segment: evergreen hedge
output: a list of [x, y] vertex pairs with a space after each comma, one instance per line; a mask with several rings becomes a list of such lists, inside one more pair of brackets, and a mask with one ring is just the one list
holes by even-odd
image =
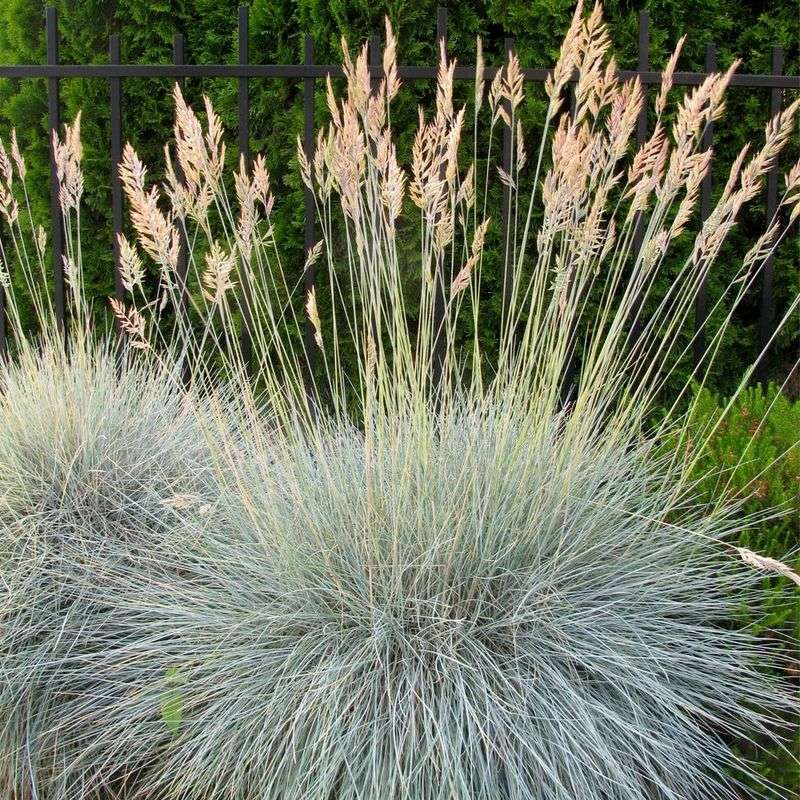
[[[638, 56], [638, 12], [646, 7], [651, 15], [651, 66], [661, 68], [681, 34], [689, 34], [679, 68], [703, 70], [706, 42], [716, 42], [719, 67], [727, 67], [735, 57], [743, 58], [742, 71], [762, 73], [770, 71], [772, 45], [784, 48], [784, 72], [800, 73], [800, 24], [795, 0], [760, 2], [736, 0], [652, 0], [648, 3], [610, 0], [604, 8], [622, 68], [636, 68]], [[194, 63], [234, 62], [237, 58], [236, 8], [240, 0], [51, 0], [59, 11], [63, 63], [106, 63], [109, 33], [121, 32], [123, 61], [141, 63], [170, 62], [173, 32], [184, 32], [187, 60]], [[393, 0], [386, 2], [346, 0], [252, 0], [250, 18], [252, 60], [264, 63], [297, 63], [302, 60], [304, 34], [313, 36], [317, 63], [339, 63], [341, 33], [353, 44], [382, 29], [382, 17], [388, 13], [399, 36], [401, 64], [432, 64], [436, 58], [435, 37], [436, 0]], [[572, 11], [572, 0], [464, 0], [442, 3], [448, 10], [449, 47], [462, 63], [474, 63], [475, 36], [483, 36], [489, 63], [501, 61], [504, 36], [513, 36], [523, 65], [551, 66]], [[108, 81], [71, 78], [62, 82], [62, 115], [67, 120], [82, 108], [86, 180], [85, 267], [87, 290], [100, 301], [114, 290], [111, 234]], [[253, 150], [265, 151], [278, 195], [277, 231], [289, 265], [302, 266], [303, 194], [296, 168], [295, 137], [302, 129], [302, 88], [300, 80], [251, 80], [251, 129]], [[48, 211], [46, 82], [0, 80], [0, 136], [14, 125], [28, 156], [35, 205], [46, 221]], [[131, 139], [147, 163], [162, 163], [159, 143], [171, 123], [170, 83], [166, 80], [128, 79], [123, 82], [124, 136]], [[0, 5], [0, 63], [44, 63], [44, 4], [41, 0], [8, 0]], [[768, 115], [769, 91], [738, 88], [731, 92], [727, 114], [717, 127], [714, 143], [721, 163], [730, 163], [745, 141], [758, 140]], [[756, 351], [760, 298], [755, 291], [729, 332], [718, 366], [714, 389], [730, 391]], [[777, 314], [800, 287], [797, 238], [783, 245], [775, 261], [775, 293]], [[736, 264], [763, 223], [763, 205], [730, 238], [720, 272], [711, 275], [708, 304], [729, 280], [724, 264]], [[231, 131], [236, 127], [236, 80], [188, 80], [189, 98], [208, 92]], [[500, 258], [498, 249], [486, 265], [484, 335], [489, 345], [500, 320]], [[798, 355], [800, 320], [796, 318], [784, 331], [769, 361], [770, 376], [782, 380]], [[395, 129], [405, 131], [406, 156], [415, 124], [417, 103], [431, 88], [421, 81], [402, 91], [394, 113]], [[529, 88], [524, 114], [532, 124], [541, 110], [541, 90]], [[317, 99], [318, 121], [327, 119], [321, 81]], [[796, 140], [786, 158], [795, 159], [799, 148]], [[463, 99], [471, 92], [465, 84]]]

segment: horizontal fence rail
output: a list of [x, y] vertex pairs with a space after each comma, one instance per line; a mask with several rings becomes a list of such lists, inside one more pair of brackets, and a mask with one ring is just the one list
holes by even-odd
[[[120, 64], [120, 35], [109, 36], [109, 64], [59, 64], [59, 34], [56, 8], [48, 7], [45, 14], [47, 64], [0, 65], [0, 79], [45, 79], [47, 83], [49, 137], [60, 125], [59, 81], [70, 78], [108, 79], [111, 116], [111, 197], [116, 294], [122, 296], [117, 236], [123, 231], [124, 203], [118, 168], [122, 150], [122, 80], [133, 78], [172, 78], [179, 82], [189, 78], [232, 78], [238, 81], [238, 153], [250, 164], [249, 97], [250, 79], [285, 79], [302, 81], [304, 123], [302, 141], [307, 158], [314, 159], [314, 99], [318, 79], [343, 77], [341, 65], [314, 64], [314, 42], [308, 35], [304, 40], [304, 60], [302, 64], [253, 64], [249, 57], [249, 7], [238, 8], [238, 64], [185, 64], [182, 34], [173, 37], [173, 64]], [[772, 74], [734, 74], [730, 86], [769, 90], [768, 112], [770, 117], [781, 111], [783, 91], [800, 89], [800, 76], [782, 74], [782, 51], [777, 47], [772, 50]], [[56, 172], [51, 153], [51, 214], [55, 311], [60, 325], [65, 331], [63, 239]], [[646, 87], [661, 84], [661, 72], [652, 70], [649, 61], [650, 39], [649, 13], [639, 14], [638, 69], [617, 72], [623, 81], [637, 76]], [[761, 347], [768, 343], [774, 330], [774, 263], [770, 258], [763, 271], [757, 336]], [[715, 43], [707, 43], [704, 72], [674, 72], [674, 86], [697, 86], [717, 67]], [[701, 286], [695, 304], [695, 358], [699, 361], [705, 348], [706, 285]], [[307, 189], [304, 198], [305, 223], [304, 242], [306, 253], [315, 243], [314, 198]], [[397, 67], [399, 78], [408, 81], [437, 79], [438, 66], [404, 66]], [[242, 284], [242, 351], [247, 354], [251, 352], [249, 286]], [[767, 175], [767, 214], [769, 219], [776, 212], [779, 165], [775, 162]], [[382, 74], [379, 35], [370, 38], [369, 71], [375, 85]], [[447, 46], [447, 13], [439, 8], [436, 17], [435, 42]], [[712, 186], [710, 170], [701, 188], [701, 218], [710, 214]], [[543, 83], [553, 70], [545, 68], [523, 68], [522, 75], [527, 82]], [[0, 288], [0, 354], [6, 351], [5, 296]], [[639, 147], [647, 138], [647, 117], [645, 108], [637, 122], [636, 139]], [[313, 331], [307, 321], [305, 343], [309, 365], [313, 365], [315, 350]], [[455, 80], [475, 80], [475, 67], [455, 66]], [[442, 309], [437, 301], [434, 322], [434, 353], [439, 345]], [[511, 263], [508, 252], [509, 238], [506, 234], [502, 262], [506, 286]], [[314, 267], [308, 266], [303, 280], [306, 292], [313, 290], [316, 278]], [[502, 231], [509, 230], [509, 203], [504, 195]], [[714, 132], [710, 125], [704, 134], [702, 148], [712, 148]], [[502, 158], [504, 165], [510, 158], [510, 138], [505, 137]], [[633, 249], [637, 252], [642, 240], [641, 224], [637, 224]], [[490, 82], [501, 67], [485, 67], [484, 78]], [[762, 358], [756, 374], [762, 379], [766, 374], [766, 358]], [[180, 264], [185, 274], [186, 242], [182, 240]], [[506, 38], [503, 52], [511, 52], [515, 40]], [[639, 319], [632, 321], [634, 337]], [[503, 307], [509, 301], [504, 292]]]
[[[341, 65], [303, 64], [294, 65], [224, 64], [195, 65], [191, 64], [103, 64], [81, 65], [62, 64], [58, 65], [26, 65], [18, 66], [0, 65], [0, 77], [11, 78], [255, 78], [286, 78], [291, 79], [340, 77], [344, 75]], [[760, 74], [734, 74], [729, 84], [734, 87], [777, 89], [800, 89], [800, 76]], [[437, 77], [438, 67], [398, 66], [397, 71], [400, 78], [408, 80], [432, 80]], [[661, 71], [617, 70], [617, 76], [624, 80], [638, 76], [644, 85], [660, 85]], [[674, 86], [692, 86], [701, 84], [707, 76], [706, 72], [676, 72], [673, 81]], [[524, 67], [521, 71], [526, 81], [541, 83], [551, 74], [552, 69]], [[475, 80], [475, 67], [457, 65], [453, 73], [456, 80]], [[484, 71], [485, 79], [490, 81], [501, 68], [487, 66]], [[382, 77], [382, 66], [370, 66], [369, 71], [373, 77]], [[572, 77], [573, 82], [577, 80], [577, 74]]]

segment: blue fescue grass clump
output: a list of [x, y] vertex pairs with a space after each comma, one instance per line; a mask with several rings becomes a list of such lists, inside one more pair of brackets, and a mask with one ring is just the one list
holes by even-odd
[[290, 446], [276, 445], [272, 431], [252, 435], [250, 453], [220, 487], [214, 510], [133, 561], [118, 558], [107, 572], [108, 585], [86, 590], [94, 603], [109, 608], [110, 634], [76, 666], [84, 681], [84, 700], [63, 711], [59, 735], [81, 746], [81, 768], [99, 776], [138, 764], [134, 798], [317, 800], [487, 800], [603, 798], [693, 800], [739, 797], [727, 769], [743, 767], [728, 743], [745, 731], [775, 733], [779, 717], [792, 709], [783, 685], [760, 668], [776, 656], [769, 645], [727, 625], [739, 601], [756, 599], [757, 575], [719, 550], [716, 541], [736, 534], [744, 523], [723, 515], [711, 517], [676, 499], [668, 465], [653, 461], [649, 452], [608, 440], [574, 440], [568, 422], [556, 419], [549, 429], [509, 415], [507, 407], [455, 411], [441, 420], [435, 435], [410, 421], [381, 429], [373, 440], [344, 427]]
[[57, 339], [23, 351], [16, 362], [4, 367], [0, 400], [0, 556], [2, 580], [0, 603], [0, 785], [4, 797], [84, 797], [82, 788], [70, 778], [81, 771], [67, 767], [79, 753], [60, 730], [87, 699], [103, 693], [104, 675], [85, 672], [86, 658], [114, 636], [107, 602], [90, 595], [104, 584], [104, 571], [117, 561], [133, 561], [142, 553], [159, 549], [179, 523], [179, 513], [208, 485], [211, 469], [205, 438], [194, 407], [173, 376], [151, 364], [122, 362], [110, 348], [78, 342], [67, 356]]

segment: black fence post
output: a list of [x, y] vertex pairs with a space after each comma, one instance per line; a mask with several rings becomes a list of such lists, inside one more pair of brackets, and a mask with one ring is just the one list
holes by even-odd
[[[767, 379], [769, 368], [768, 343], [773, 333], [774, 313], [774, 255], [770, 254], [764, 263], [762, 273], [762, 284], [759, 329], [759, 359], [756, 369], [756, 378], [762, 382]], [[777, 210], [779, 159], [775, 158], [768, 172], [767, 179], [767, 225], [771, 221]], [[772, 47], [772, 74], [776, 76], [782, 74], [783, 60], [783, 50], [779, 47]], [[774, 118], [781, 110], [781, 89], [773, 88], [770, 94], [770, 118]]]
[[[445, 284], [446, 277], [443, 265], [434, 276], [433, 331], [432, 352], [432, 385], [434, 390], [438, 389], [443, 374], [445, 357]], [[437, 58], [442, 49], [447, 54], [447, 10], [440, 6], [437, 11], [436, 48]]]
[[[240, 338], [241, 355], [245, 366], [249, 371], [252, 367], [252, 299], [250, 281], [250, 265], [241, 264], [240, 281], [242, 320], [242, 328]], [[249, 82], [247, 77], [241, 75], [238, 79], [238, 143], [241, 167], [246, 172], [251, 168], [251, 158], [249, 135]], [[238, 46], [239, 64], [245, 66], [249, 64], [249, 6], [238, 6]]]
[[[513, 259], [511, 205], [512, 190], [510, 184], [506, 183], [503, 187], [502, 200], [503, 264], [503, 284], [501, 326], [501, 330], [505, 329], [506, 319], [510, 311], [514, 264]], [[502, 153], [502, 168], [511, 180], [512, 162], [512, 131], [509, 124], [503, 126]], [[507, 64], [511, 56], [514, 45], [514, 38], [505, 38], [504, 49]], [[510, 122], [512, 111], [510, 100], [506, 98], [503, 102], [504, 107]]]
[[[309, 164], [313, 164], [315, 153], [314, 133], [315, 115], [315, 78], [306, 76], [303, 80], [303, 98], [304, 120], [303, 143], [304, 152]], [[304, 189], [304, 251], [306, 259], [316, 242], [315, 209], [315, 201], [313, 192], [307, 185]], [[305, 346], [307, 365], [309, 376], [309, 389], [313, 384], [313, 372], [317, 354], [317, 347], [313, 324], [306, 314], [305, 325]], [[305, 266], [304, 286], [307, 298], [314, 289], [316, 284], [316, 268], [314, 264]], [[306, 35], [304, 42], [304, 64], [309, 66], [314, 64], [314, 43], [311, 36]]]
[[[175, 312], [188, 324], [188, 243], [185, 225], [182, 221], [178, 221], [179, 246], [176, 269], [178, 292], [178, 307]], [[184, 36], [177, 32], [173, 37], [173, 62], [176, 66], [184, 64]], [[175, 168], [176, 176], [180, 182], [184, 180], [183, 169], [176, 158]], [[184, 78], [179, 76], [176, 81], [182, 92], [186, 91]]]
[[[707, 293], [707, 275], [703, 275], [695, 301], [695, 334], [693, 346], [695, 366], [699, 366], [703, 358], [706, 349]], [[701, 223], [705, 223], [711, 212], [712, 188], [712, 173], [710, 163], [701, 186]], [[705, 69], [707, 73], [713, 73], [716, 69], [716, 48], [714, 43], [706, 44]], [[707, 151], [712, 149], [713, 144], [714, 122], [709, 121], [704, 131], [702, 139], [702, 150]]]
[[[123, 229], [123, 197], [122, 186], [119, 170], [122, 154], [122, 121], [121, 98], [121, 77], [111, 77], [110, 83], [111, 137], [111, 188], [112, 192], [113, 252], [116, 298], [122, 299], [124, 292], [121, 269], [121, 255], [119, 239]], [[114, 34], [109, 37], [109, 64], [119, 65], [121, 61], [120, 44], [120, 35]]]
[[380, 83], [381, 51], [381, 36], [376, 34], [369, 37], [368, 50], [368, 59], [370, 71], [370, 87], [373, 94], [378, 88]]
[[[51, 203], [51, 236], [53, 251], [54, 306], [57, 323], [66, 341], [65, 290], [65, 278], [63, 258], [63, 227], [59, 193], [59, 183], [55, 155], [54, 138], [58, 133], [60, 126], [60, 112], [59, 77], [49, 77], [47, 85], [48, 105], [48, 124], [50, 140]], [[54, 7], [47, 7], [46, 12], [46, 44], [48, 65], [57, 65], [59, 61], [59, 45], [57, 11]]]

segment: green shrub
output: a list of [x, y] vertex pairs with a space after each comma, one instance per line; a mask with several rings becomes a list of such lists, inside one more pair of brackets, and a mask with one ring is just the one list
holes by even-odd
[[800, 544], [800, 425], [800, 401], [792, 401], [773, 384], [746, 388], [723, 417], [726, 401], [709, 390], [701, 391], [689, 426], [698, 435], [707, 427], [716, 426], [706, 450], [697, 465], [697, 475], [707, 475], [698, 486], [701, 496], [716, 499], [723, 493], [730, 499], [742, 500], [744, 512], [753, 514], [771, 509], [783, 508], [785, 513], [779, 518], [766, 520], [743, 534], [743, 544], [777, 556], [797, 549]]
[[[742, 511], [748, 515], [767, 514], [771, 517], [749, 527], [738, 537], [741, 545], [768, 556], [785, 559], [787, 553], [794, 553], [794, 566], [800, 569], [800, 401], [791, 401], [773, 384], [746, 389], [723, 416], [728, 401], [707, 390], [700, 392], [689, 426], [695, 437], [701, 438], [704, 431], [717, 426], [696, 468], [700, 498], [712, 503], [723, 497], [742, 502]], [[747, 607], [741, 610], [740, 620], [767, 637], [778, 637], [784, 646], [786, 659], [785, 668], [800, 690], [800, 654], [796, 648], [800, 636], [800, 599], [787, 603], [784, 578], [768, 577], [764, 579], [764, 614], [755, 615]], [[771, 755], [764, 758], [759, 765], [761, 774], [789, 790], [800, 785], [800, 765], [780, 750], [773, 749]], [[788, 745], [800, 754], [800, 729]], [[771, 516], [777, 510], [783, 511], [780, 517]]]

